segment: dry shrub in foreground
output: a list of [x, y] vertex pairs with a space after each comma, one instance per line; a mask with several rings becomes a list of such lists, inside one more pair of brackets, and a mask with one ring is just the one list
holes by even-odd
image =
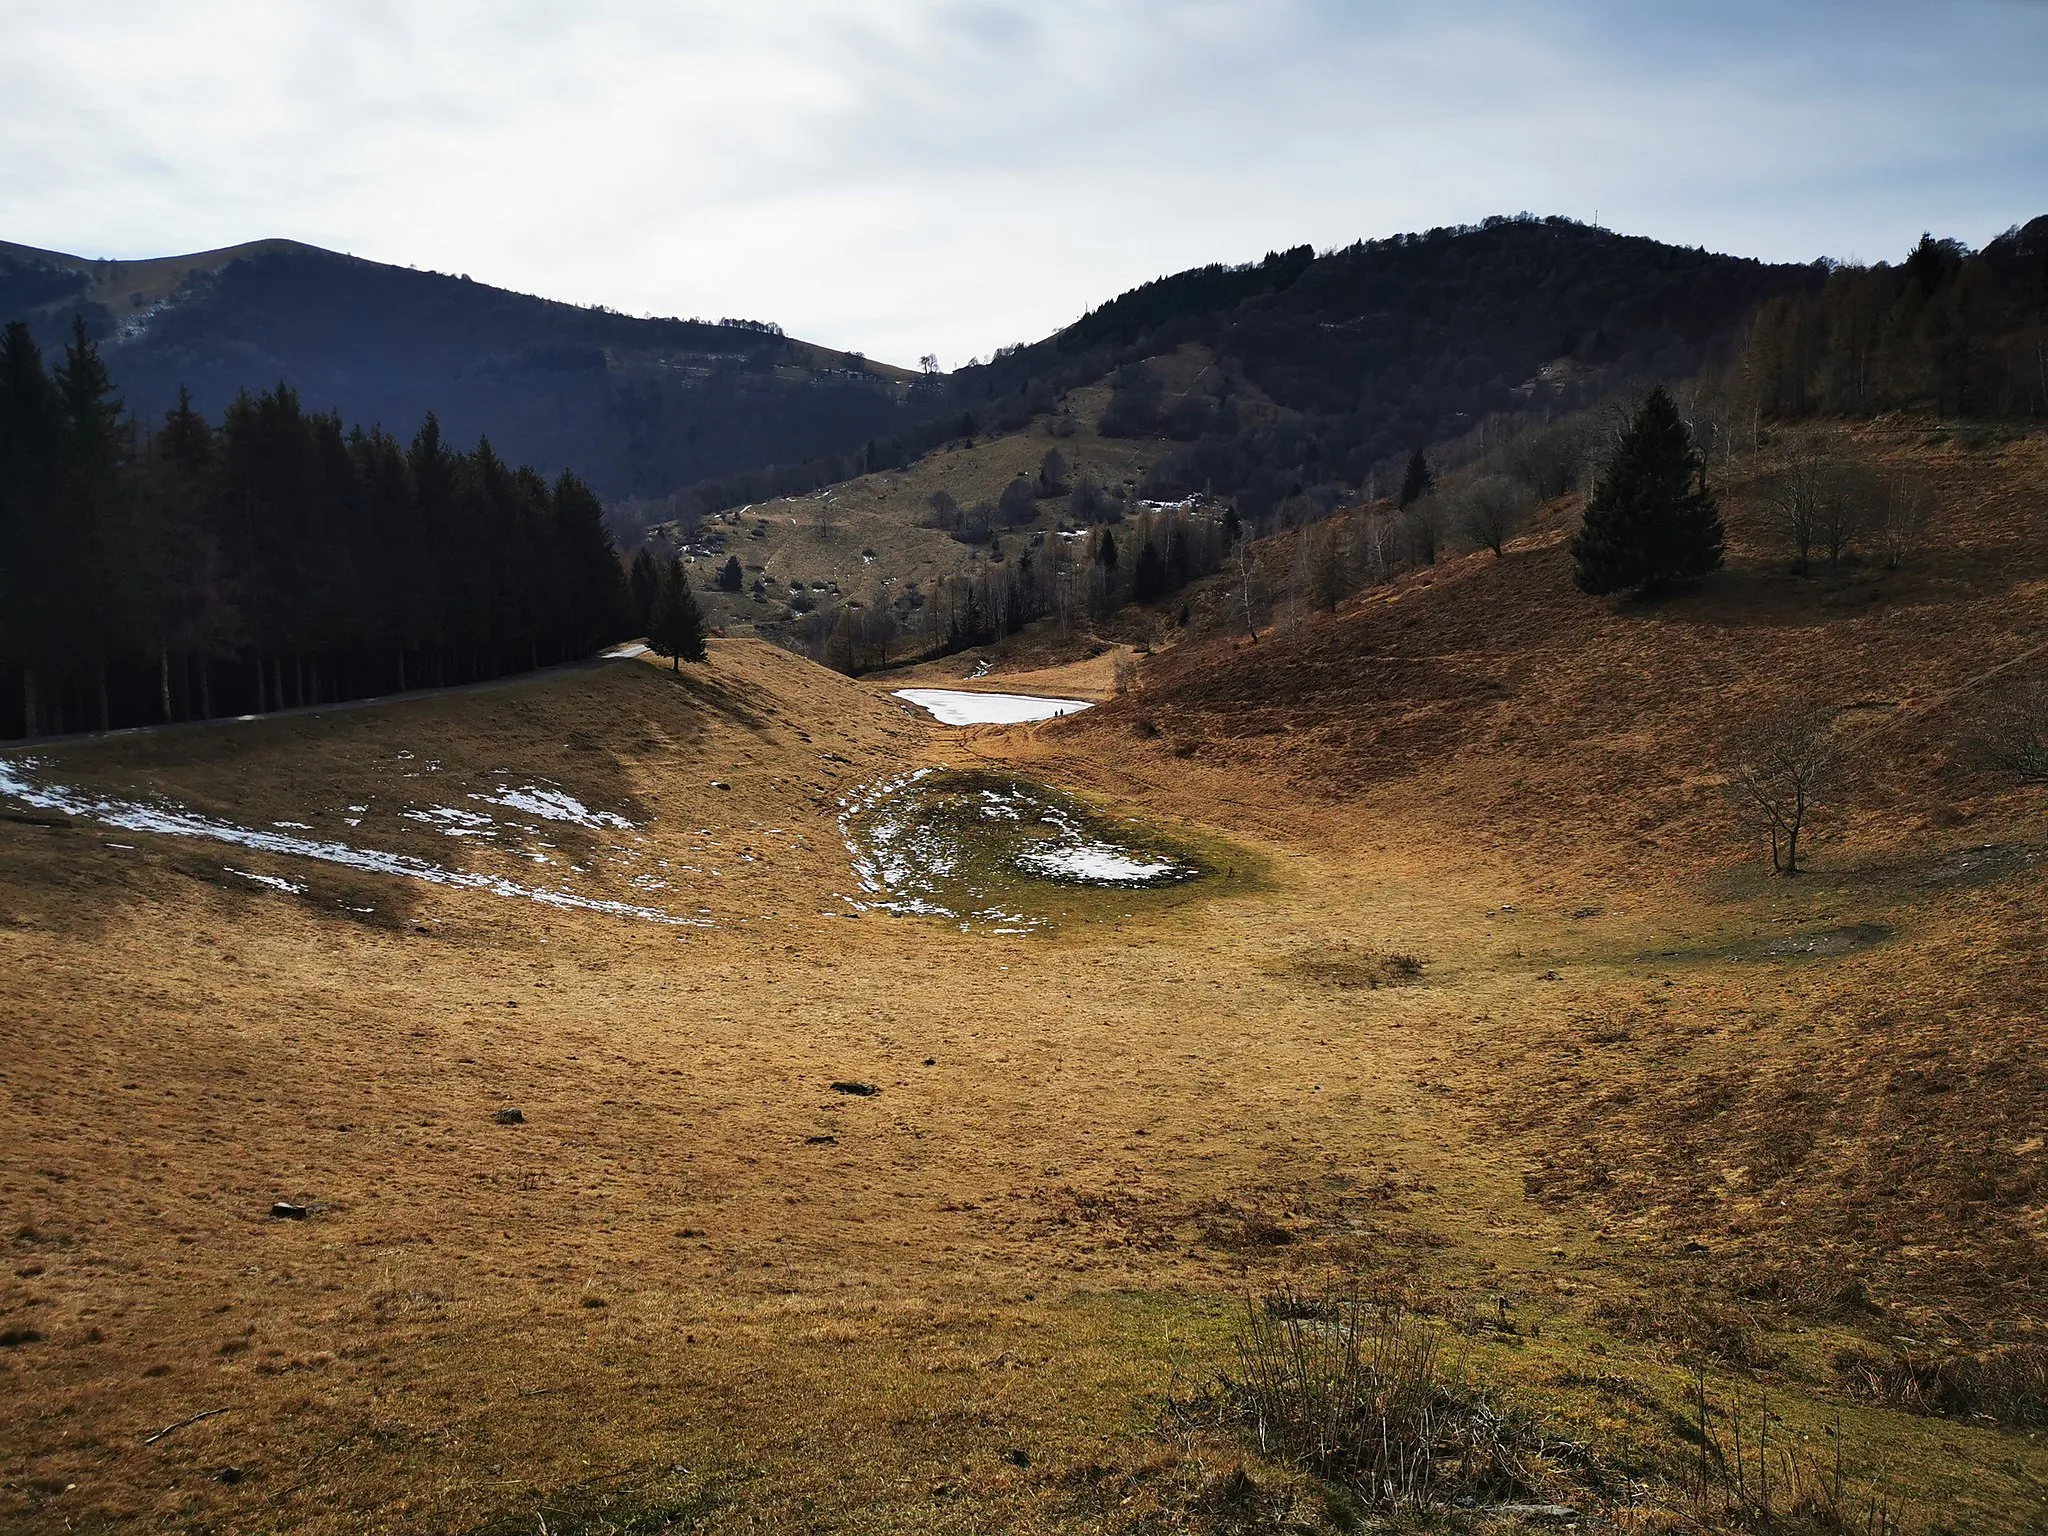
[[1287, 1292], [1250, 1304], [1236, 1340], [1238, 1372], [1222, 1376], [1207, 1400], [1220, 1421], [1252, 1439], [1262, 1455], [1343, 1487], [1369, 1509], [1413, 1512], [1444, 1508], [1461, 1499], [1525, 1500], [1556, 1479], [1559, 1466], [1584, 1459], [1583, 1448], [1547, 1438], [1537, 1424], [1475, 1378], [1465, 1351], [1446, 1352], [1453, 1338], [1443, 1326], [1399, 1304], [1309, 1297]]
[[1711, 1402], [1703, 1371], [1696, 1379], [1691, 1434], [1697, 1452], [1687, 1499], [1690, 1529], [1778, 1533], [1782, 1536], [1828, 1533], [1858, 1533], [1862, 1536], [1898, 1536], [1902, 1523], [1881, 1486], [1861, 1483], [1849, 1475], [1847, 1450], [1839, 1423], [1828, 1430], [1820, 1447], [1779, 1423], [1774, 1441], [1769, 1396], [1760, 1392], [1753, 1421], [1739, 1396], [1728, 1410]]
[[1605, 1302], [1597, 1309], [1600, 1319], [1622, 1336], [1636, 1341], [1676, 1345], [1686, 1356], [1709, 1358], [1737, 1370], [1752, 1371], [1769, 1368], [1778, 1358], [1762, 1329], [1742, 1310], [1701, 1297], [1666, 1294]]
[[2048, 1427], [2048, 1345], [2018, 1345], [1977, 1354], [1964, 1353], [1941, 1356], [1904, 1351], [1882, 1356], [1859, 1350], [1845, 1350], [1834, 1359], [1837, 1372], [1850, 1391], [1863, 1398], [1924, 1415], [1961, 1419], [1986, 1418], [2008, 1428]]

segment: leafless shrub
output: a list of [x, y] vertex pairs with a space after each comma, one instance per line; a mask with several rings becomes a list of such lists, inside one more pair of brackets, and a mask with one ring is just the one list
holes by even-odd
[[1113, 686], [1115, 694], [1122, 696], [1136, 687], [1138, 678], [1138, 663], [1134, 656], [1127, 651], [1117, 653], [1112, 665]]
[[2022, 783], [2048, 783], [2048, 677], [2037, 677], [2018, 684], [1978, 712], [1970, 737], [1973, 754], [1982, 766], [2017, 777]]
[[1835, 1319], [1868, 1311], [1873, 1306], [1867, 1280], [1840, 1256], [1815, 1250], [1777, 1261], [1760, 1261], [1753, 1255], [1736, 1255], [1705, 1266], [1718, 1282], [1746, 1300], [1804, 1319]]
[[1751, 1371], [1769, 1367], [1778, 1359], [1762, 1329], [1741, 1309], [1696, 1296], [1653, 1295], [1607, 1302], [1598, 1309], [1601, 1319], [1624, 1337], [1673, 1345], [1694, 1359], [1705, 1357], [1736, 1369]]
[[1537, 1425], [1472, 1378], [1465, 1355], [1449, 1356], [1447, 1330], [1401, 1305], [1284, 1293], [1248, 1307], [1237, 1337], [1238, 1372], [1221, 1378], [1210, 1400], [1222, 1418], [1253, 1438], [1262, 1454], [1343, 1486], [1373, 1510], [1420, 1511], [1442, 1507], [1459, 1497], [1525, 1498], [1554, 1478], [1556, 1467], [1584, 1453], [1566, 1442], [1547, 1440]]
[[1832, 785], [1839, 752], [1831, 731], [1833, 711], [1801, 701], [1768, 716], [1738, 735], [1729, 774], [1730, 790], [1747, 817], [1769, 834], [1773, 870], [1790, 876], [1799, 873], [1799, 842], [1815, 806], [1824, 799]]
[[1987, 1418], [2007, 1426], [2033, 1428], [2048, 1425], [2048, 1345], [2017, 1345], [1981, 1353], [1932, 1354], [1906, 1350], [1882, 1356], [1858, 1349], [1844, 1350], [1835, 1357], [1835, 1370], [1845, 1386], [1859, 1397], [1924, 1415], [1962, 1419]]
[[1693, 1520], [1717, 1530], [1738, 1530], [1789, 1536], [1801, 1533], [1860, 1533], [1864, 1536], [1899, 1536], [1900, 1521], [1881, 1485], [1852, 1481], [1845, 1438], [1838, 1421], [1817, 1446], [1778, 1422], [1775, 1444], [1768, 1392], [1760, 1391], [1752, 1421], [1739, 1394], [1730, 1410], [1711, 1403], [1703, 1370], [1695, 1379], [1692, 1437], [1698, 1451], [1688, 1492]]
[[1358, 989], [1376, 990], [1383, 986], [1395, 986], [1418, 979], [1424, 971], [1424, 961], [1409, 953], [1352, 948], [1349, 944], [1314, 946], [1296, 955], [1291, 963], [1293, 970], [1315, 982], [1341, 990]]

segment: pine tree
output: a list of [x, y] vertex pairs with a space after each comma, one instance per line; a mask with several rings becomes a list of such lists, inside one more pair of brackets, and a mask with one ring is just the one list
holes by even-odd
[[655, 605], [661, 589], [662, 567], [650, 549], [643, 547], [635, 553], [630, 568], [629, 579], [634, 629], [644, 635], [651, 624]]
[[59, 650], [51, 575], [62, 518], [57, 504], [62, 482], [60, 410], [39, 350], [24, 322], [9, 322], [0, 338], [0, 555], [0, 660], [21, 668], [24, 735], [39, 735], [47, 723], [43, 685]]
[[1133, 601], [1140, 604], [1148, 604], [1163, 596], [1166, 590], [1166, 570], [1165, 563], [1154, 543], [1149, 540], [1142, 547], [1133, 569], [1131, 596]]
[[1631, 590], [1652, 593], [1704, 576], [1723, 563], [1723, 532], [1717, 508], [1706, 486], [1704, 464], [1674, 403], [1661, 387], [1646, 399], [1629, 426], [1588, 502], [1583, 525], [1572, 541], [1575, 581], [1581, 590], [1595, 595]]
[[111, 377], [90, 338], [82, 315], [74, 317], [72, 338], [53, 376], [64, 419], [64, 500], [61, 554], [48, 574], [58, 582], [65, 647], [89, 675], [95, 722], [100, 731], [110, 728], [107, 666], [133, 636], [139, 598], [130, 503], [132, 488], [122, 423], [123, 403], [114, 395]]
[[720, 568], [717, 583], [720, 590], [733, 593], [741, 592], [744, 579], [742, 566], [737, 555], [730, 555]]
[[657, 654], [671, 659], [675, 670], [679, 671], [682, 659], [702, 664], [707, 658], [702, 617], [680, 558], [672, 558], [664, 570], [648, 628], [648, 645]]
[[1419, 448], [1413, 452], [1407, 465], [1399, 497], [1399, 506], [1404, 509], [1427, 495], [1434, 485], [1434, 476], [1423, 450]]
[[603, 505], [594, 492], [579, 478], [564, 470], [545, 497], [552, 502], [554, 562], [559, 594], [556, 612], [551, 616], [565, 650], [585, 653], [637, 629], [617, 550], [604, 523]]
[[1107, 571], [1114, 571], [1118, 560], [1118, 551], [1113, 532], [1105, 528], [1097, 548], [1096, 561]]
[[1176, 523], [1171, 533], [1165, 558], [1166, 592], [1178, 591], [1186, 585], [1192, 573], [1192, 563], [1188, 540], [1184, 527]]

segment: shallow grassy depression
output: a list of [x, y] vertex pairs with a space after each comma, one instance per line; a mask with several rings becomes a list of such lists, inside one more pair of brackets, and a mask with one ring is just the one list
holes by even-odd
[[996, 770], [930, 768], [870, 784], [847, 799], [841, 824], [867, 906], [958, 921], [965, 931], [1027, 932], [1069, 923], [1138, 917], [1240, 881], [1244, 857], [1210, 839], [1166, 831], [1137, 819], [1120, 816], [1047, 784]]

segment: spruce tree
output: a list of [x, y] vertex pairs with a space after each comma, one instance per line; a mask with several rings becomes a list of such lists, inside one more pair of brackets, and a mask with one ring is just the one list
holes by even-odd
[[1399, 506], [1404, 509], [1419, 500], [1431, 490], [1434, 484], [1434, 477], [1423, 450], [1419, 448], [1413, 452], [1407, 465], [1399, 497]]
[[1575, 582], [1582, 591], [1596, 595], [1632, 590], [1653, 593], [1700, 577], [1722, 566], [1723, 532], [1716, 504], [1707, 488], [1703, 462], [1674, 403], [1661, 387], [1647, 397], [1628, 427], [1588, 503], [1582, 528], [1572, 540]]
[[110, 728], [107, 665], [134, 637], [140, 575], [133, 563], [132, 490], [122, 403], [81, 316], [74, 316], [72, 338], [52, 376], [62, 410], [64, 494], [57, 544], [61, 552], [46, 574], [56, 581], [64, 647], [87, 677], [97, 729]]
[[57, 503], [61, 485], [61, 410], [45, 369], [42, 355], [24, 322], [14, 321], [0, 334], [0, 555], [0, 662], [21, 669], [24, 735], [37, 736], [44, 728], [43, 689], [46, 668], [59, 654], [52, 574], [62, 520]]
[[744, 579], [742, 566], [737, 555], [730, 555], [720, 568], [717, 584], [720, 589], [727, 592], [736, 593], [741, 591]]
[[630, 566], [629, 582], [634, 628], [645, 635], [651, 623], [662, 580], [662, 566], [650, 549], [643, 547], [635, 553]]
[[707, 660], [702, 617], [680, 558], [672, 558], [663, 572], [648, 630], [648, 646], [658, 655], [670, 658], [675, 670], [679, 671], [681, 659], [701, 663]]
[[1164, 595], [1166, 590], [1166, 565], [1154, 543], [1148, 540], [1139, 553], [1133, 571], [1131, 596], [1133, 601], [1142, 604], [1149, 604]]

